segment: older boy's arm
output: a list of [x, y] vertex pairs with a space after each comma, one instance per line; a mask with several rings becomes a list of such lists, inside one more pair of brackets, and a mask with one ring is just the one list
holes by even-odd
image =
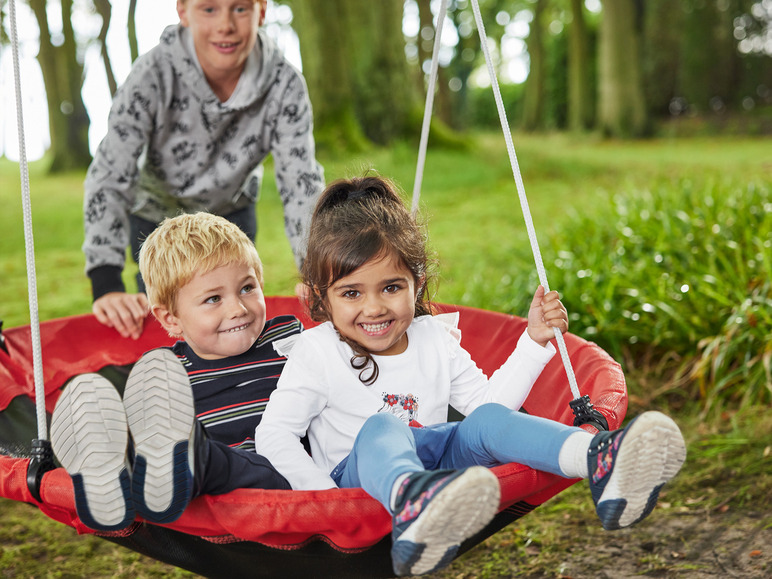
[[121, 276], [125, 263], [126, 248], [129, 244], [129, 212], [134, 199], [134, 188], [138, 174], [138, 158], [145, 148], [154, 124], [153, 99], [143, 98], [141, 92], [154, 84], [145, 80], [152, 69], [151, 63], [146, 59], [137, 62], [124, 84], [115, 95], [108, 120], [108, 131], [97, 150], [84, 182], [84, 238], [83, 249], [86, 259], [86, 272], [91, 281], [94, 304], [91, 310], [100, 322], [117, 330], [122, 336], [137, 338], [141, 333], [145, 317], [148, 312], [146, 295], [142, 294], [127, 294]]
[[139, 106], [136, 101], [148, 102], [152, 99], [142, 99], [141, 88], [137, 88], [137, 83], [143, 83], [144, 60], [143, 65], [129, 75], [126, 82], [116, 94], [108, 119], [108, 131], [98, 147], [84, 182], [84, 238], [83, 249], [86, 259], [86, 271], [91, 279], [94, 292], [93, 298], [97, 299], [106, 293], [125, 290], [120, 274], [125, 264], [126, 249], [129, 244], [129, 213], [135, 197], [135, 184], [138, 178], [138, 159], [148, 142], [154, 123], [154, 111], [150, 104]]
[[301, 266], [306, 253], [305, 242], [311, 215], [317, 199], [325, 185], [323, 168], [317, 161], [315, 155], [315, 143], [313, 135], [313, 113], [303, 77], [298, 73], [286, 85], [280, 105], [280, 114], [272, 142], [272, 151], [274, 159], [277, 186], [284, 205], [285, 221], [285, 231], [293, 251], [297, 266]]
[[[136, 157], [121, 147], [128, 145], [115, 135], [111, 129], [99, 147], [84, 184], [85, 191], [84, 206], [84, 238], [83, 249], [86, 259], [86, 271], [91, 281], [93, 302], [92, 311], [99, 322], [115, 329], [124, 337], [138, 338], [142, 331], [144, 320], [148, 312], [147, 299], [144, 294], [127, 294], [121, 276], [125, 263], [126, 248], [129, 244], [129, 213], [132, 196], [131, 189], [136, 168]], [[115, 122], [115, 116], [111, 114], [111, 122]]]

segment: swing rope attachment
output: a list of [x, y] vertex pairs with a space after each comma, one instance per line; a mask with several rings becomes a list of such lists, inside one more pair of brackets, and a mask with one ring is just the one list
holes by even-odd
[[575, 416], [573, 423], [574, 426], [580, 427], [584, 425], [592, 425], [600, 431], [608, 431], [609, 429], [607, 420], [603, 414], [598, 410], [594, 408], [589, 396], [585, 394], [581, 397], [570, 401], [569, 404]]
[[40, 486], [44, 474], [49, 471], [55, 469], [54, 457], [51, 442], [46, 439], [36, 439], [32, 440], [31, 458], [27, 472], [27, 485], [30, 492], [37, 501], [42, 502], [40, 491]]

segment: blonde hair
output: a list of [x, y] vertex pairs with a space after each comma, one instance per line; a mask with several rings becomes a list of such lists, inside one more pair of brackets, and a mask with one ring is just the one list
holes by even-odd
[[146, 285], [147, 295], [152, 307], [161, 306], [176, 316], [176, 299], [178, 290], [192, 279], [196, 273], [205, 274], [221, 266], [231, 263], [238, 263], [253, 267], [261, 287], [263, 282], [262, 264], [254, 244], [240, 228], [225, 218], [202, 212], [166, 218], [143, 242], [139, 254], [139, 270]]

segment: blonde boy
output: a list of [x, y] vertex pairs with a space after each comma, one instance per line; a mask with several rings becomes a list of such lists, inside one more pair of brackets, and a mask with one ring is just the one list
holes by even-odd
[[[273, 341], [299, 333], [303, 327], [294, 316], [279, 316], [266, 321], [261, 262], [252, 241], [235, 225], [224, 218], [203, 212], [165, 219], [143, 244], [139, 259], [141, 272], [146, 282], [152, 312], [169, 334], [182, 339], [173, 346], [150, 351], [135, 364], [128, 378], [123, 400], [108, 381], [95, 373], [76, 377], [66, 388], [56, 406], [52, 421], [52, 443], [57, 457], [73, 478], [78, 516], [91, 528], [105, 531], [121, 529], [131, 523], [137, 513], [149, 522], [166, 523], [177, 520], [193, 497], [203, 494], [223, 494], [238, 488], [290, 488], [268, 460], [254, 452], [254, 432], [286, 360], [273, 350]], [[127, 445], [129, 431], [134, 443], [133, 469], [128, 466]]]

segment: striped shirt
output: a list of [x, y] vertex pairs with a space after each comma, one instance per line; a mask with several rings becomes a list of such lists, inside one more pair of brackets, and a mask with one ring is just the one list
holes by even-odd
[[197, 418], [201, 421], [210, 437], [232, 447], [255, 451], [254, 437], [255, 429], [261, 419], [270, 395], [276, 387], [277, 382], [286, 362], [286, 358], [278, 354], [273, 347], [273, 342], [301, 332], [304, 328], [298, 319], [290, 315], [283, 315], [268, 320], [263, 331], [250, 349], [240, 355], [216, 360], [206, 360], [197, 356], [185, 341], [179, 341], [171, 348], [188, 372], [194, 397]]

